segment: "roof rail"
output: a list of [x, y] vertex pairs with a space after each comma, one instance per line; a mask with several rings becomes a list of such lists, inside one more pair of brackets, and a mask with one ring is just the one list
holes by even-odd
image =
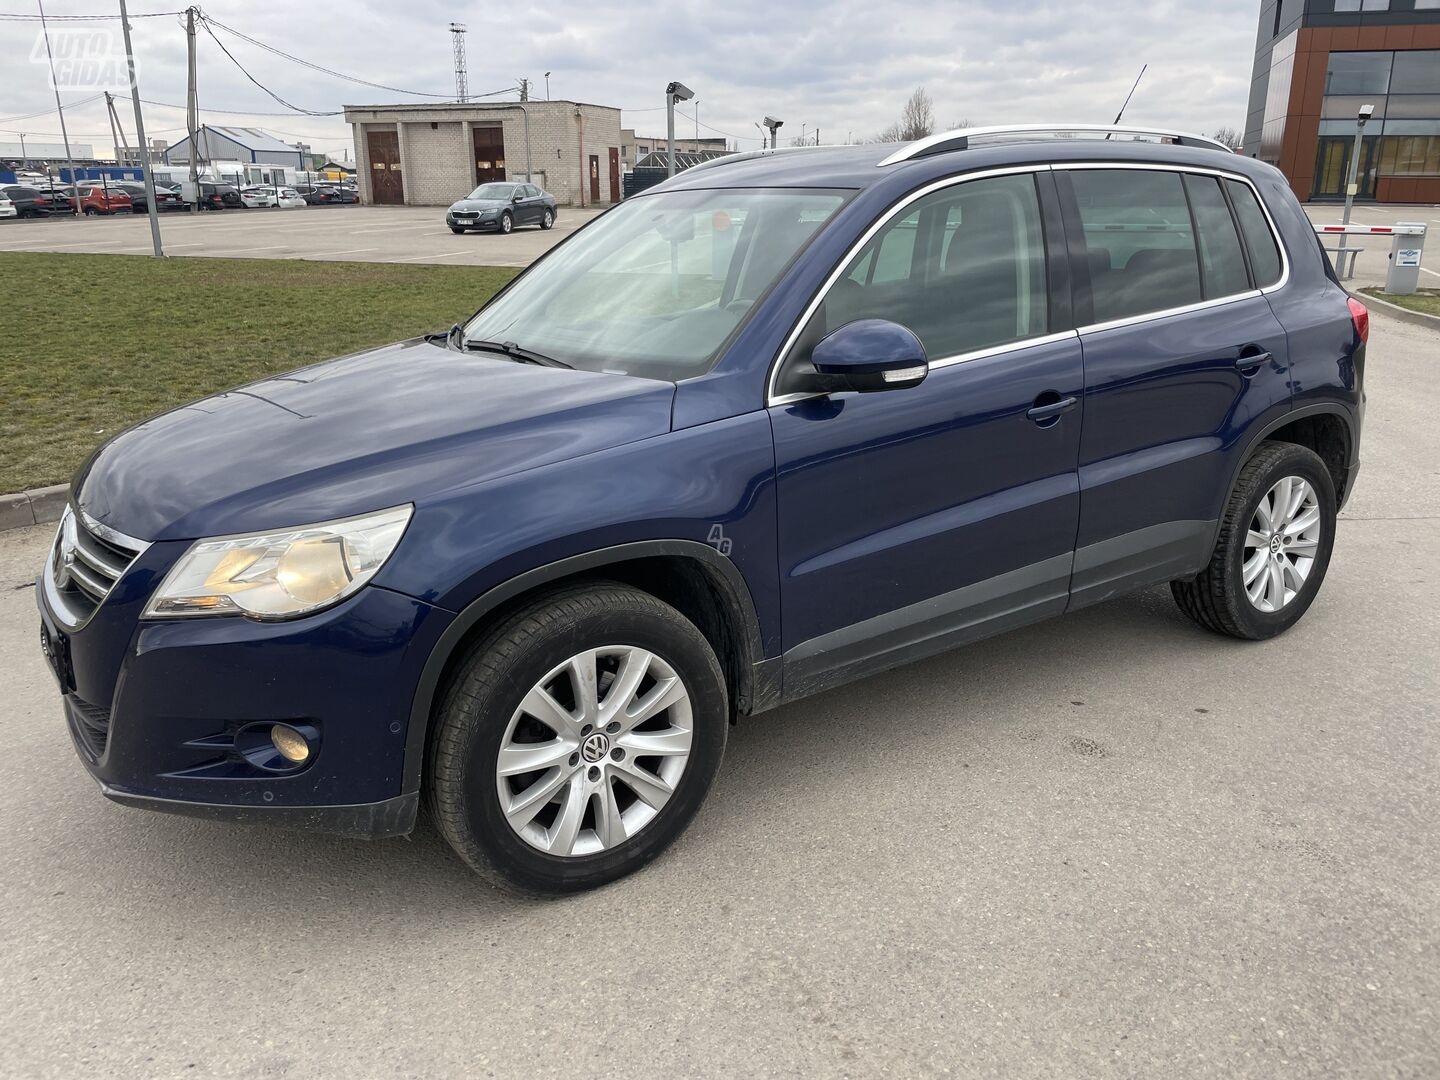
[[[769, 148], [733, 153], [703, 161], [684, 171], [690, 172], [753, 159], [776, 155], [817, 149], [816, 145], [804, 145], [806, 146]], [[821, 146], [819, 149], [829, 148]]]
[[880, 167], [943, 153], [967, 149], [973, 140], [995, 140], [1031, 136], [1072, 137], [1077, 135], [1142, 136], [1179, 145], [1221, 150], [1230, 154], [1233, 149], [1216, 140], [1202, 135], [1157, 128], [1083, 124], [1065, 126], [1046, 124], [978, 127], [938, 133], [907, 144], [877, 163]]

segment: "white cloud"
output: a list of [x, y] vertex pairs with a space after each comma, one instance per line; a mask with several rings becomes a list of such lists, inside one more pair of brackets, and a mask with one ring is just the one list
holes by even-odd
[[[825, 142], [870, 135], [893, 120], [907, 94], [918, 84], [929, 89], [942, 125], [965, 118], [979, 122], [1110, 121], [1143, 62], [1151, 66], [1127, 113], [1127, 120], [1208, 132], [1221, 125], [1243, 127], [1256, 27], [1254, 0], [1220, 0], [1204, 5], [1132, 0], [995, 4], [978, 0], [822, 0], [804, 5], [742, 0], [719, 3], [683, 0], [655, 6], [615, 0], [494, 5], [350, 0], [340, 5], [250, 1], [209, 10], [215, 18], [273, 46], [327, 67], [393, 86], [453, 95], [449, 22], [466, 21], [471, 93], [505, 88], [528, 75], [536, 97], [544, 94], [543, 72], [550, 69], [552, 95], [626, 107], [625, 123], [652, 134], [663, 130], [663, 84], [678, 78], [697, 90], [701, 133], [739, 136], [742, 147], [759, 145], [754, 122], [768, 112], [786, 119], [783, 138], [820, 128]], [[340, 117], [270, 116], [285, 111], [248, 81], [202, 30], [199, 40], [199, 94], [203, 118], [212, 124], [249, 124], [330, 152], [350, 145], [349, 129]], [[17, 120], [4, 119], [54, 107], [44, 68], [29, 61], [38, 24], [0, 21], [0, 140], [16, 130], [50, 139], [60, 131], [54, 114]], [[219, 33], [227, 46], [257, 79], [296, 105], [321, 111], [345, 104], [422, 100], [340, 81]], [[133, 19], [143, 98], [182, 105], [185, 91], [185, 34], [178, 17]], [[109, 123], [101, 101], [66, 111], [72, 139], [109, 147]], [[173, 140], [184, 135], [184, 111], [146, 105], [147, 135]], [[93, 14], [93, 2], [51, 2], [50, 15]], [[127, 103], [119, 115], [128, 132], [134, 121]], [[681, 119], [679, 131], [694, 132], [693, 121]]]

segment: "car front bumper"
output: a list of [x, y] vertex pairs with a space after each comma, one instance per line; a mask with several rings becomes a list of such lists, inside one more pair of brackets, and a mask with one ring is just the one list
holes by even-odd
[[[212, 819], [284, 825], [355, 836], [388, 836], [409, 832], [414, 823], [419, 792], [402, 790], [409, 713], [424, 663], [453, 615], [407, 596], [372, 584], [329, 610], [286, 622], [259, 622], [239, 617], [142, 620], [138, 616], [149, 594], [187, 544], [156, 543], [142, 552], [84, 626], [67, 630], [58, 615], [48, 566], [36, 584], [44, 650], [60, 685], [63, 713], [78, 756], [105, 796], [122, 804]], [[313, 731], [311, 758], [305, 764], [265, 768], [245, 750], [277, 722]]]
[[447, 213], [447, 224], [452, 227], [480, 229], [499, 229], [499, 215], [489, 218], [458, 218], [452, 213]]

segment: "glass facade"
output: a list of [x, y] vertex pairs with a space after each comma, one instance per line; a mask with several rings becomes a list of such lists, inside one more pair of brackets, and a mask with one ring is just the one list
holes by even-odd
[[1374, 113], [1365, 128], [1357, 175], [1359, 198], [1375, 198], [1377, 182], [1387, 177], [1415, 177], [1440, 178], [1440, 50], [1407, 50], [1399, 51], [1336, 52], [1329, 54], [1320, 124], [1314, 194], [1317, 198], [1344, 196], [1360, 105], [1373, 105]]

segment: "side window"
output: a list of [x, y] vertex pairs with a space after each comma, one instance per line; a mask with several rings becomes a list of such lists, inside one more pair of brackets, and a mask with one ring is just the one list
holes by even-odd
[[1249, 280], [1238, 234], [1218, 179], [1210, 176], [1186, 174], [1184, 180], [1198, 236], [1205, 299], [1211, 299], [1235, 295], [1249, 290]]
[[916, 332], [932, 361], [1045, 334], [1048, 326], [1044, 242], [1039, 204], [1033, 176], [1028, 173], [963, 182], [923, 197], [902, 215], [886, 223], [844, 269], [799, 338], [792, 358], [797, 364], [823, 336], [841, 326], [860, 319], [880, 318], [899, 323]]
[[1164, 170], [1075, 170], [1070, 173], [1084, 231], [1096, 322], [1104, 322], [1194, 304], [1203, 299], [1193, 226], [1180, 174]]
[[1279, 280], [1282, 269], [1281, 259], [1270, 225], [1250, 186], [1240, 181], [1226, 180], [1226, 185], [1249, 253], [1256, 288], [1266, 288]]

